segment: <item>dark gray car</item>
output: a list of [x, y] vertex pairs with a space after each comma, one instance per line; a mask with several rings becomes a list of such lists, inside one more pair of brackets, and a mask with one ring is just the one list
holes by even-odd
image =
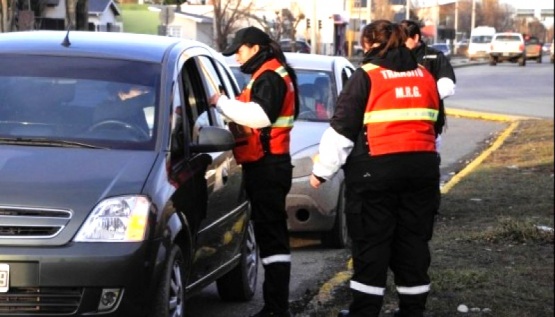
[[254, 296], [258, 259], [250, 218], [250, 208], [243, 191], [240, 166], [235, 163], [231, 151], [235, 141], [220, 117], [208, 105], [207, 98], [222, 87], [231, 97], [238, 93], [237, 84], [221, 56], [201, 43], [174, 38], [120, 33], [33, 31], [0, 34], [0, 316], [183, 316], [186, 296], [215, 281], [222, 299], [247, 300]]

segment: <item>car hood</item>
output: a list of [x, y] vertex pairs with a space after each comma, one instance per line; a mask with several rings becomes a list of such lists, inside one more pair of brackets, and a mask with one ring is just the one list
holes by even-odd
[[141, 193], [148, 175], [152, 168], [156, 158], [156, 152], [71, 148], [53, 148], [2, 146], [0, 158], [0, 209], [16, 208], [46, 210], [56, 209], [70, 211], [72, 215], [67, 227], [71, 227], [74, 232], [80, 225], [98, 202], [107, 197], [121, 195]]
[[152, 152], [142, 151], [120, 151], [93, 149], [62, 149], [56, 148], [2, 147], [0, 161], [0, 205], [22, 205], [59, 208], [67, 208], [73, 206], [74, 202], [85, 200], [91, 202], [96, 202], [105, 197], [122, 194], [140, 194], [146, 178], [150, 171], [156, 155]]
[[291, 132], [291, 136], [290, 151], [293, 157], [300, 152], [310, 147], [317, 146], [320, 142], [323, 133], [326, 129], [330, 127], [329, 122], [317, 122], [299, 121], [295, 121], [294, 126]]

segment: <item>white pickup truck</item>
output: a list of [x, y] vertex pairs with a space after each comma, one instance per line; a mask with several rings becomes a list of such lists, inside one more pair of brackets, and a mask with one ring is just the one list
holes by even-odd
[[513, 63], [518, 62], [519, 66], [526, 66], [525, 42], [521, 33], [505, 32], [503, 33], [497, 33], [494, 35], [490, 45], [489, 56], [489, 61], [490, 65], [495, 66], [498, 62], [509, 61]]

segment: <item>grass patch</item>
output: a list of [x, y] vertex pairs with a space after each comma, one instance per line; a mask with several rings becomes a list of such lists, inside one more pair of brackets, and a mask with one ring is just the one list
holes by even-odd
[[120, 6], [122, 13], [121, 17], [122, 19], [124, 32], [130, 33], [149, 34], [158, 35], [158, 25], [160, 25], [159, 16], [159, 12], [153, 12], [148, 10], [149, 5], [129, 4], [121, 4]]

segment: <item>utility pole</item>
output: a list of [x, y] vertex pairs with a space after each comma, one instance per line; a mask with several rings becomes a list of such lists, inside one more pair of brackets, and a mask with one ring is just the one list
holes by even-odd
[[458, 0], [455, 0], [455, 13], [454, 22], [455, 36], [455, 40], [457, 39], [458, 27], [458, 13], [459, 7]]
[[476, 0], [472, 0], [471, 24], [471, 29], [472, 31], [475, 27], [475, 23], [476, 5]]
[[[317, 46], [320, 43], [317, 43], [317, 26], [318, 28], [317, 21], [318, 21], [317, 14], [316, 10], [317, 8], [316, 4], [317, 0], [313, 0], [313, 5], [311, 18], [312, 22], [312, 27], [310, 28], [311, 42], [311, 53], [314, 54], [318, 53]], [[296, 39], [292, 39], [293, 41]]]
[[406, 13], [405, 18], [406, 20], [410, 20], [410, 1], [412, 0], [406, 0]]

